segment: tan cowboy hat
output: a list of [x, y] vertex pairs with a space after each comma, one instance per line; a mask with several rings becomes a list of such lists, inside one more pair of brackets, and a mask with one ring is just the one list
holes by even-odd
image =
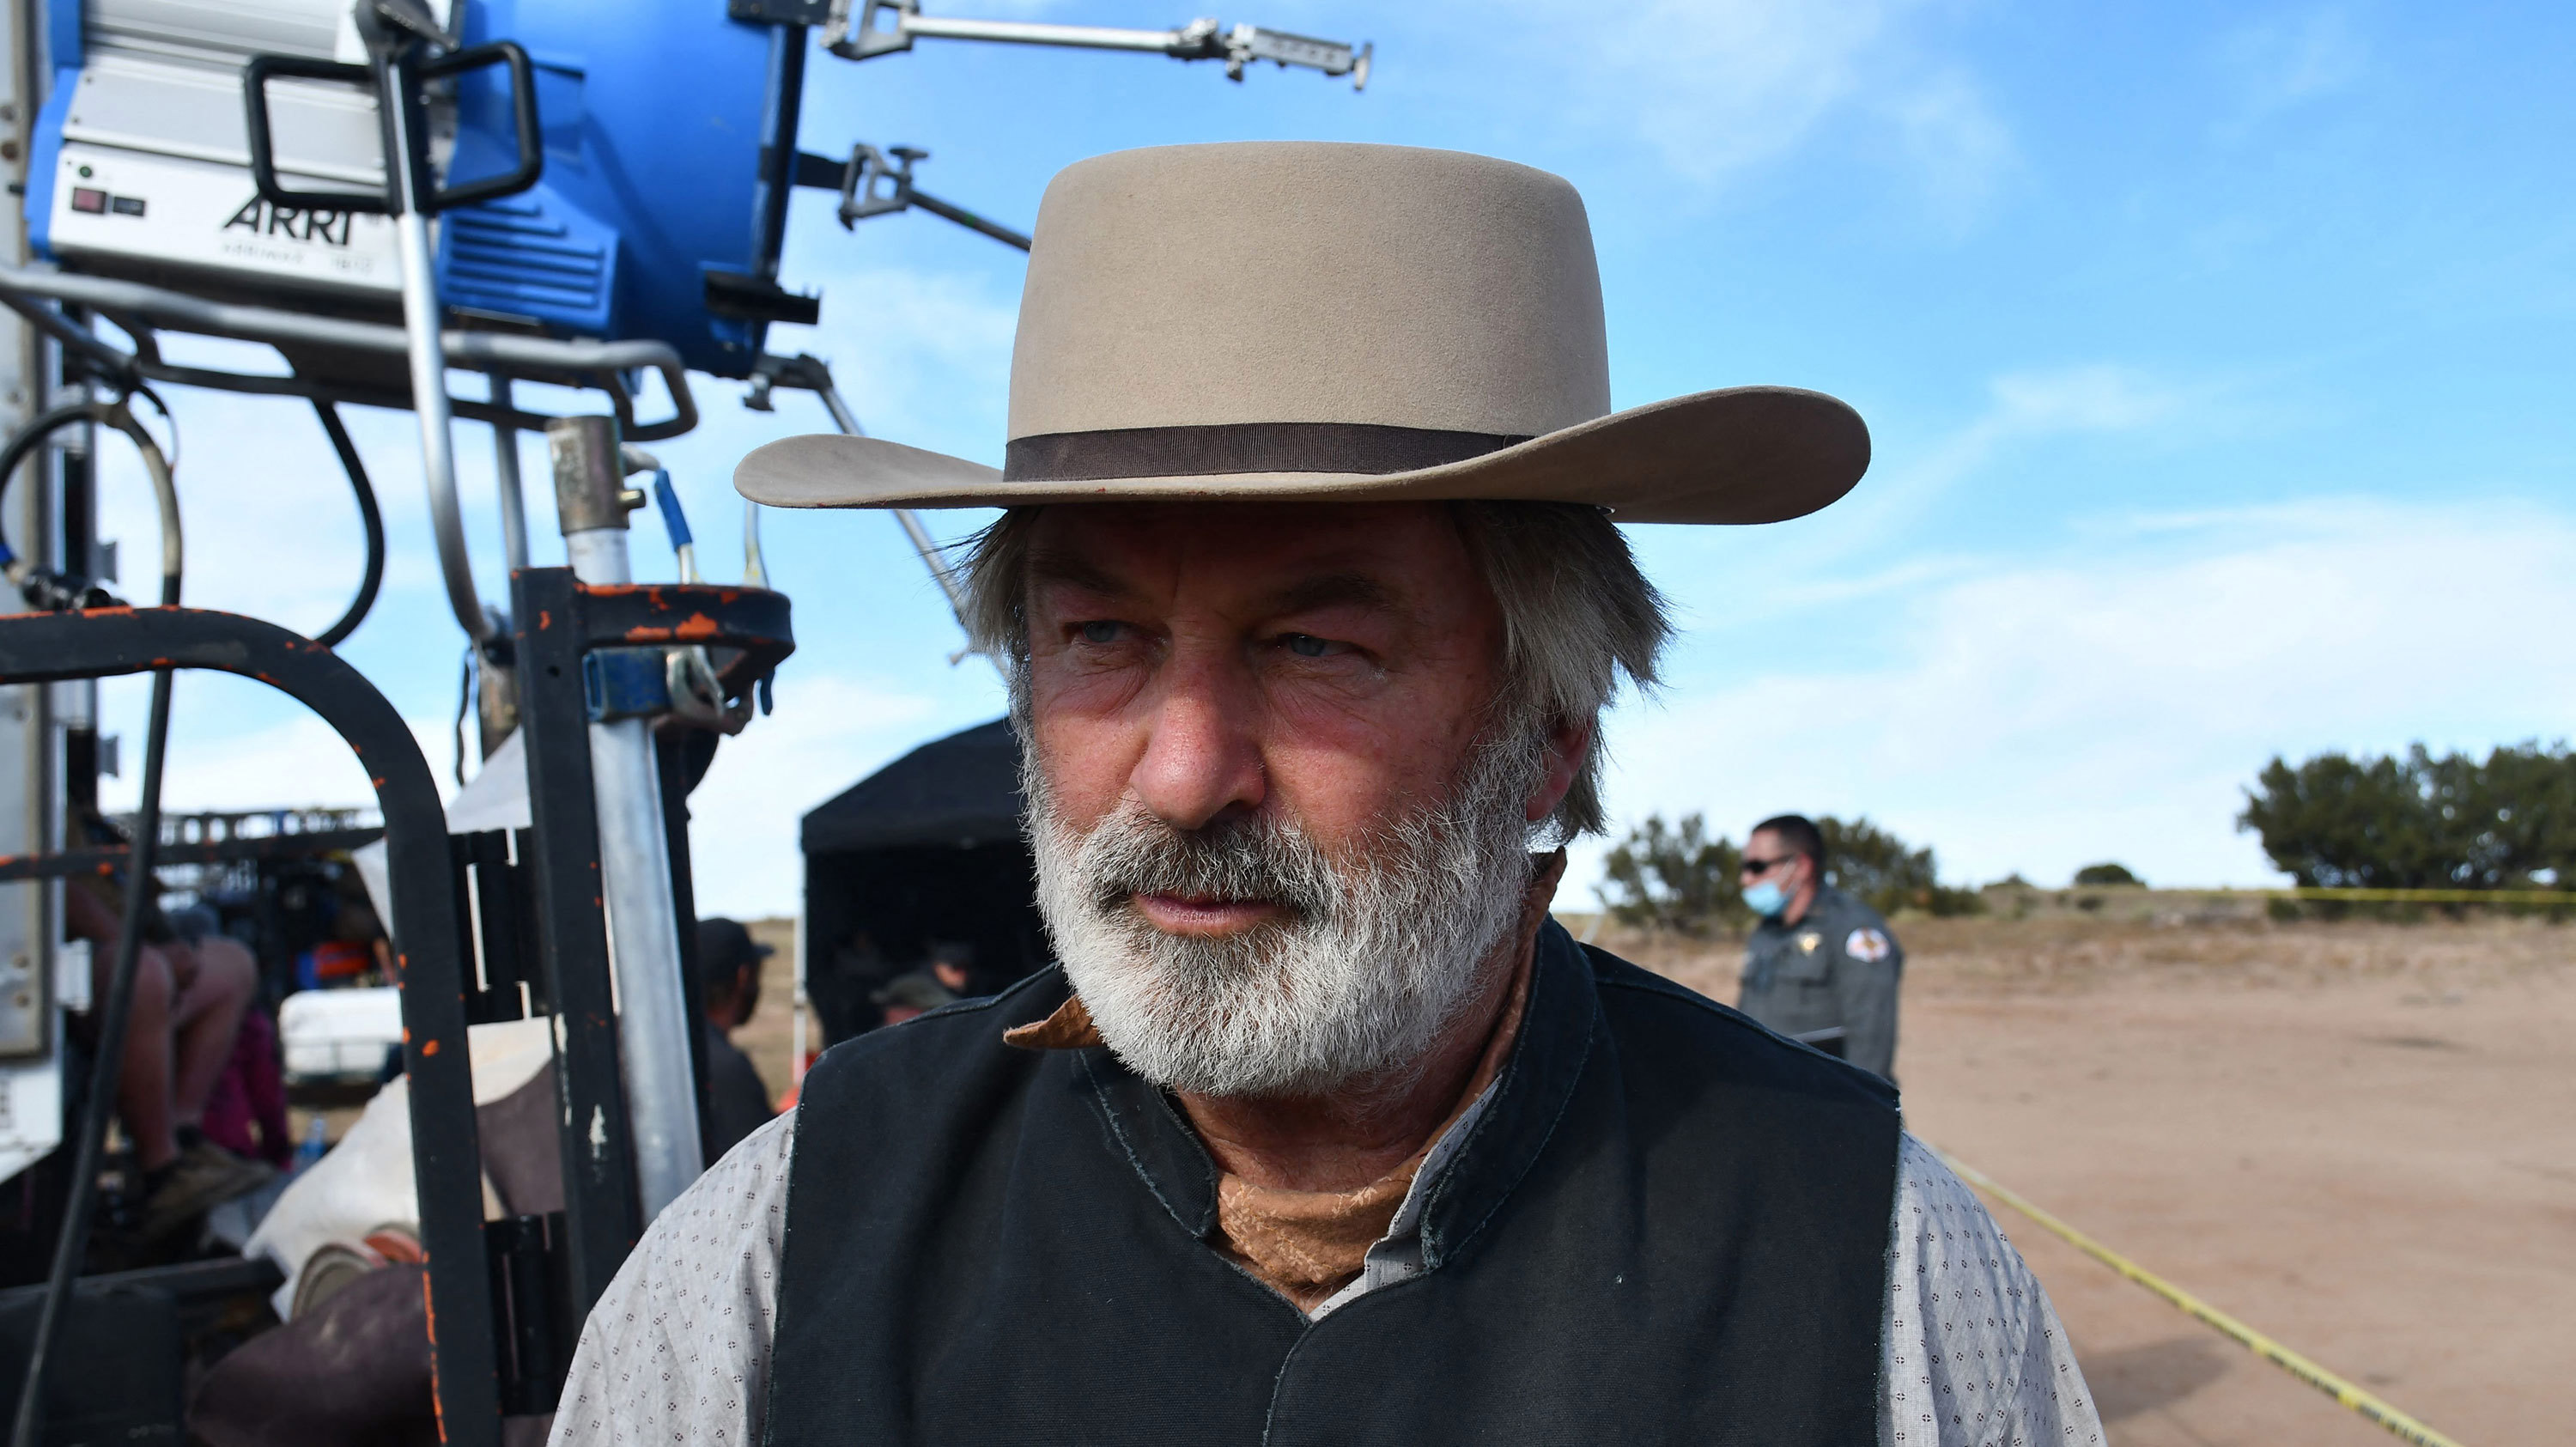
[[1013, 357], [1003, 469], [876, 439], [804, 435], [761, 446], [738, 466], [735, 485], [747, 498], [778, 507], [965, 507], [1117, 500], [1546, 500], [1598, 504], [1633, 522], [1762, 523], [1803, 516], [1843, 496], [1866, 471], [1870, 440], [1860, 416], [1834, 397], [1794, 388], [1736, 386], [1611, 413], [1599, 279], [1583, 202], [1563, 178], [1506, 161], [1442, 150], [1288, 141], [1197, 145], [1118, 152], [1071, 165], [1051, 182], [1039, 209]]

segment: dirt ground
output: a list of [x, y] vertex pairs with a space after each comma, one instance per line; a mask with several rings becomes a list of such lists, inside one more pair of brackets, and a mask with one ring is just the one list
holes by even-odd
[[[2576, 928], [2530, 923], [2165, 926], [2057, 920], [1923, 921], [1899, 930], [1911, 954], [1897, 1065], [1911, 1129], [2141, 1265], [2370, 1390], [2467, 1446], [2565, 1440], [2576, 1397]], [[1993, 1201], [1989, 1204], [2059, 1306], [2116, 1442], [2131, 1447], [2388, 1443], [2392, 1437]], [[1721, 1000], [1733, 998], [1734, 956], [1665, 952], [1658, 966]]]
[[[1910, 959], [1898, 1065], [1911, 1129], [2155, 1272], [2378, 1394], [2468, 1447], [2563, 1440], [2576, 1403], [2576, 927], [2531, 922], [2271, 924], [2255, 919], [2178, 922], [2059, 917], [1900, 922]], [[2130, 1447], [2359, 1447], [2396, 1440], [1997, 1203], [1989, 1204], [2059, 1306], [2117, 1443]], [[788, 1078], [789, 925], [753, 926], [777, 945], [756, 1021], [737, 1037], [777, 1090]], [[1735, 949], [1612, 937], [1601, 942], [1722, 1000], [1734, 999]]]

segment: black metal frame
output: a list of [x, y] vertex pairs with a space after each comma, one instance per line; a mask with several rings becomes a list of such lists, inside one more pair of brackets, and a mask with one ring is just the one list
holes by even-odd
[[413, 1148], [435, 1357], [435, 1395], [442, 1436], [447, 1443], [499, 1443], [501, 1388], [495, 1334], [487, 1328], [438, 1331], [438, 1322], [490, 1324], [496, 1317], [484, 1237], [480, 1157], [468, 1050], [465, 984], [471, 978], [443, 811], [432, 774], [399, 713], [354, 668], [322, 645], [270, 623], [236, 615], [184, 608], [116, 609], [0, 618], [0, 683], [34, 683], [124, 675], [160, 668], [194, 668], [232, 673], [266, 682], [323, 717], [368, 768], [383, 819], [396, 920]]
[[[368, 768], [384, 823], [396, 935], [437, 1412], [444, 1442], [498, 1446], [502, 1417], [553, 1409], [579, 1326], [643, 1231], [613, 1014], [581, 657], [595, 648], [685, 644], [713, 649], [728, 697], [740, 697], [793, 650], [787, 598], [765, 590], [703, 585], [586, 588], [562, 568], [525, 570], [513, 575], [533, 827], [509, 840], [498, 834], [450, 836], [431, 770], [399, 714], [360, 673], [323, 645], [257, 618], [177, 607], [0, 616], [0, 684], [37, 683], [186, 667], [234, 673], [269, 684], [321, 715]], [[467, 1025], [552, 1010], [559, 1017], [557, 1069], [566, 1211], [486, 1223]], [[29, 877], [56, 871], [42, 858], [13, 861]], [[469, 936], [469, 888], [480, 911], [480, 949]]]

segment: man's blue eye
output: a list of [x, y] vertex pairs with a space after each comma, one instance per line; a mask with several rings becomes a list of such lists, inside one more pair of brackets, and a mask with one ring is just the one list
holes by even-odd
[[1324, 657], [1329, 646], [1327, 641], [1310, 635], [1292, 634], [1286, 636], [1285, 642], [1291, 651], [1302, 657], [1315, 658]]
[[1092, 621], [1079, 625], [1079, 632], [1084, 641], [1094, 644], [1105, 644], [1117, 641], [1122, 625], [1114, 621]]

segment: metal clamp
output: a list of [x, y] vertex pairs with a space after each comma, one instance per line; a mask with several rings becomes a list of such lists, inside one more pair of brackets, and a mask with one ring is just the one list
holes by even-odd
[[673, 648], [617, 647], [595, 649], [583, 655], [582, 672], [588, 720], [602, 723], [631, 718], [669, 718], [730, 734], [739, 733], [749, 719], [749, 697], [730, 707], [725, 700], [724, 686], [705, 647], [694, 645]]
[[1026, 252], [1032, 247], [1031, 235], [985, 218], [968, 209], [922, 191], [914, 185], [913, 165], [928, 158], [929, 152], [912, 146], [893, 146], [882, 151], [866, 143], [855, 144], [846, 164], [801, 151], [796, 155], [793, 176], [796, 186], [837, 190], [841, 201], [836, 214], [846, 230], [859, 220], [917, 208]]
[[[921, 148], [897, 145], [884, 152], [871, 144], [857, 143], [843, 174], [837, 216], [846, 231], [861, 219], [903, 211], [913, 205], [912, 174], [914, 163], [928, 158], [929, 153]], [[889, 153], [899, 164], [888, 164]]]

